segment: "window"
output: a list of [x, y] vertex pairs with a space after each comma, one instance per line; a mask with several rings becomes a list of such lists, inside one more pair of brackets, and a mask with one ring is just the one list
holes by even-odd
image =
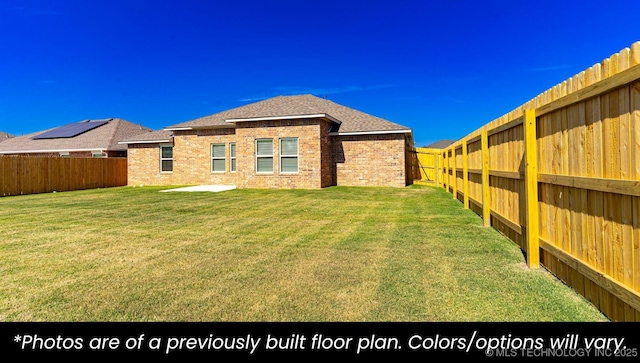
[[95, 152], [92, 152], [92, 157], [95, 158], [102, 158], [104, 156], [102, 152], [97, 151], [93, 151]]
[[236, 170], [236, 143], [230, 143], [230, 170], [231, 172], [235, 172]]
[[298, 173], [298, 138], [284, 138], [280, 140], [280, 173]]
[[67, 158], [71, 157], [70, 156], [70, 154], [68, 153], [60, 153], [60, 157]]
[[172, 172], [173, 170], [173, 146], [161, 146], [160, 160], [161, 162], [161, 172]]
[[256, 139], [256, 172], [261, 173], [273, 173], [273, 139]]
[[226, 166], [225, 144], [211, 144], [212, 167], [212, 172], [226, 172]]

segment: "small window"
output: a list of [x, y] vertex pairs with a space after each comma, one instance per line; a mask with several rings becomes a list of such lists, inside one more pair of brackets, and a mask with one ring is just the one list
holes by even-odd
[[298, 173], [298, 138], [284, 138], [280, 140], [280, 173]]
[[161, 165], [161, 172], [172, 172], [173, 170], [173, 146], [161, 146], [161, 153], [160, 157]]
[[211, 144], [212, 167], [212, 172], [226, 172], [226, 167], [225, 165], [226, 161], [225, 148], [225, 144]]
[[235, 172], [236, 170], [236, 143], [230, 143], [230, 170], [231, 172]]
[[256, 172], [261, 173], [273, 173], [273, 139], [256, 139]]
[[101, 158], [103, 157], [103, 153], [101, 152], [92, 152], [92, 158]]
[[70, 156], [70, 154], [68, 153], [60, 153], [60, 157], [67, 158], [71, 157]]

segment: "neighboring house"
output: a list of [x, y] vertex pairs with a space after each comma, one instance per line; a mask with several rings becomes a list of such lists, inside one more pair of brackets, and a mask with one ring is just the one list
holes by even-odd
[[426, 146], [424, 148], [442, 149], [446, 148], [455, 142], [455, 140], [450, 140], [446, 139], [444, 140], [440, 140]]
[[405, 186], [414, 180], [410, 158], [414, 155], [412, 132], [410, 128], [310, 95], [293, 96], [280, 96], [168, 127], [161, 131], [146, 134], [121, 142], [128, 145], [129, 185], [176, 185], [221, 184], [235, 185], [239, 188], [320, 188], [334, 185], [345, 186]]
[[142, 133], [148, 133], [152, 130], [119, 118], [110, 118], [97, 120], [86, 120], [61, 126], [51, 129], [37, 132], [22, 136], [17, 136], [0, 143], [0, 155], [21, 155], [44, 156], [77, 157], [127, 157], [126, 145], [118, 144], [120, 140], [126, 139]]
[[14, 137], [15, 136], [4, 132], [0, 132], [0, 143], [4, 141], [9, 139], [10, 138]]

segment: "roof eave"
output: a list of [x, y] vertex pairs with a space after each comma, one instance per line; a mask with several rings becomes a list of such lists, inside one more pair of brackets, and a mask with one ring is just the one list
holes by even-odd
[[163, 143], [167, 143], [173, 141], [170, 139], [160, 139], [156, 140], [139, 140], [125, 141], [121, 141], [117, 143], [126, 145], [131, 144], [146, 144]]
[[225, 119], [224, 121], [228, 123], [244, 122], [257, 121], [270, 121], [277, 120], [300, 119], [324, 118], [338, 124], [342, 122], [325, 113], [321, 113], [319, 114], [293, 115], [272, 116], [260, 117], [241, 118]]
[[70, 149], [52, 149], [32, 150], [28, 150], [0, 151], [0, 154], [19, 154], [40, 153], [64, 152], [76, 152], [95, 151], [99, 151], [103, 152], [108, 151], [118, 151], [117, 149], [107, 148], [96, 147], [94, 148]]
[[214, 129], [222, 129], [235, 128], [235, 125], [202, 125], [200, 126], [178, 127], [169, 127], [162, 129], [165, 131], [191, 131], [195, 130]]
[[364, 131], [342, 132], [330, 132], [329, 135], [332, 136], [341, 136], [362, 135], [370, 135], [393, 134], [400, 134], [409, 133], [413, 132], [409, 129], [408, 130], [402, 129], [404, 130], [386, 130], [368, 131]]

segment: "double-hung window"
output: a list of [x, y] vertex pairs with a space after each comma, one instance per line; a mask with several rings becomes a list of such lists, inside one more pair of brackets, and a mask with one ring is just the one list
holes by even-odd
[[226, 172], [226, 163], [225, 144], [212, 144], [211, 146], [212, 168], [212, 172]]
[[164, 146], [160, 146], [160, 160], [161, 172], [172, 172], [173, 170], [173, 146], [171, 145], [162, 145]]
[[256, 139], [256, 173], [273, 173], [273, 139]]
[[298, 138], [281, 138], [280, 141], [280, 173], [298, 173]]
[[232, 172], [236, 172], [236, 143], [234, 142], [229, 144], [230, 152], [230, 171]]

